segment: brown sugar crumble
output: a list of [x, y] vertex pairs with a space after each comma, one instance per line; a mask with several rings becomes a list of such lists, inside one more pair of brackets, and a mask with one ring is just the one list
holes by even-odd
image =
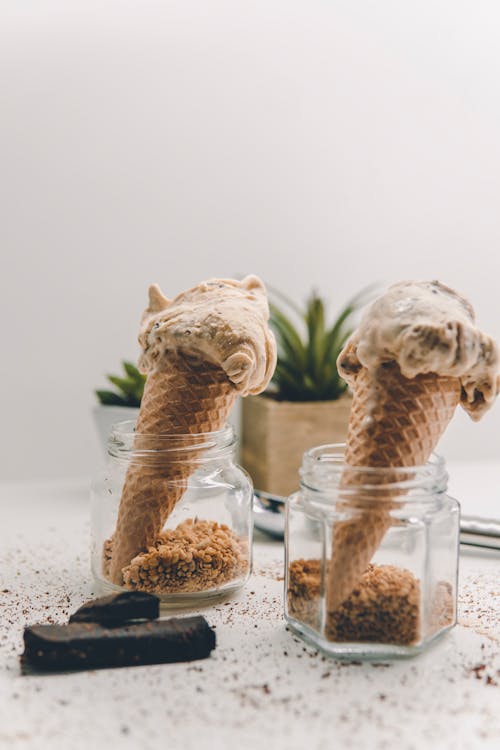
[[[407, 645], [415, 644], [420, 639], [420, 583], [410, 571], [390, 565], [376, 565], [370, 564], [352, 593], [336, 611], [328, 613], [325, 628], [325, 635], [328, 640], [340, 642], [374, 642]], [[320, 561], [299, 559], [292, 562], [289, 569], [289, 584], [287, 595], [289, 614], [319, 631], [321, 614], [321, 574]]]
[[[194, 592], [215, 588], [231, 581], [245, 576], [249, 568], [249, 553], [247, 543], [226, 525], [207, 520], [187, 519], [174, 528], [163, 531], [148, 550], [136, 556], [123, 571], [124, 583], [127, 588], [155, 593], [171, 593]], [[103, 551], [103, 572], [107, 577], [112, 551], [112, 540], [106, 540]]]
[[440, 629], [455, 622], [455, 604], [452, 587], [449, 582], [439, 581], [434, 588], [431, 603], [431, 609], [430, 616], [433, 629]]
[[321, 604], [320, 595], [321, 573], [321, 565], [319, 559], [297, 559], [290, 564], [287, 597], [288, 612], [292, 616], [317, 630], [320, 630]]
[[369, 565], [362, 577], [359, 585], [345, 602], [334, 612], [328, 615], [326, 633], [328, 640], [345, 641], [351, 640], [408, 645], [416, 643], [420, 637], [420, 583], [410, 571], [390, 565]]

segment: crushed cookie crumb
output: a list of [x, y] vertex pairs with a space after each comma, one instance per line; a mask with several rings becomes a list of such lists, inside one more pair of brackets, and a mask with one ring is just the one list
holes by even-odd
[[[168, 529], [161, 533], [148, 550], [136, 556], [123, 571], [124, 585], [131, 589], [150, 592], [164, 593], [195, 592], [219, 587], [223, 584], [245, 576], [249, 568], [249, 553], [247, 543], [226, 525], [211, 521], [195, 519], [187, 519], [174, 529]], [[103, 549], [103, 573], [108, 576], [112, 550], [112, 539], [107, 539]]]
[[483, 677], [483, 673], [486, 669], [486, 664], [480, 664], [475, 666], [470, 669], [470, 672], [475, 675], [476, 679], [482, 679]]
[[[373, 642], [409, 645], [417, 643], [420, 638], [420, 583], [410, 571], [390, 565], [377, 565], [369, 564], [357, 587], [341, 606], [326, 616], [325, 635], [330, 641], [345, 642]], [[321, 564], [319, 560], [298, 559], [292, 562], [289, 569], [289, 579], [287, 595], [288, 611], [290, 615], [319, 631], [321, 627]], [[436, 616], [440, 626], [452, 621], [454, 609], [451, 590], [444, 585], [439, 590], [436, 605]]]

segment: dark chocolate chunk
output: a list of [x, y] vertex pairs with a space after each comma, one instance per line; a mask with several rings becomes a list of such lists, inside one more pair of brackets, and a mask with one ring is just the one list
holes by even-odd
[[69, 622], [95, 622], [105, 625], [117, 625], [124, 624], [130, 621], [143, 619], [150, 620], [159, 618], [159, 598], [151, 594], [141, 592], [131, 591], [116, 594], [90, 601], [81, 606], [70, 618]]
[[23, 662], [43, 670], [81, 670], [108, 667], [116, 667], [184, 661], [206, 658], [215, 647], [215, 633], [202, 615], [177, 619], [157, 620], [109, 628], [100, 624], [76, 622], [66, 625], [37, 625], [24, 629], [25, 650], [22, 657]]

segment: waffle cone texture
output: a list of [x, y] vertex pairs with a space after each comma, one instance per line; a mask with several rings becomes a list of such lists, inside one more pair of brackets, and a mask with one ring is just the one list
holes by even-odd
[[[185, 448], [196, 444], [186, 436], [221, 430], [237, 397], [237, 391], [220, 367], [193, 368], [184, 362], [174, 362], [169, 368], [148, 374], [137, 423], [133, 457], [125, 478], [115, 531], [112, 542], [111, 561], [105, 567], [105, 572], [114, 584], [123, 584], [123, 570], [136, 555], [147, 550], [159, 535], [164, 524], [186, 489], [188, 479], [195, 469], [199, 451], [190, 451], [188, 459]], [[161, 435], [180, 435], [174, 450], [162, 451]]]
[[391, 524], [391, 496], [400, 495], [395, 489], [375, 492], [377, 499], [367, 497], [367, 491], [352, 492], [354, 485], [395, 483], [400, 477], [390, 468], [420, 466], [427, 462], [439, 439], [451, 419], [460, 400], [461, 388], [458, 378], [440, 376], [433, 373], [423, 374], [411, 379], [403, 377], [396, 363], [384, 363], [374, 373], [363, 366], [356, 376], [348, 432], [345, 459], [346, 466], [388, 468], [375, 477], [368, 472], [344, 470], [340, 488], [346, 488], [344, 507], [352, 517], [334, 524], [331, 558], [327, 580], [327, 612], [332, 613], [347, 599], [356, 587]]

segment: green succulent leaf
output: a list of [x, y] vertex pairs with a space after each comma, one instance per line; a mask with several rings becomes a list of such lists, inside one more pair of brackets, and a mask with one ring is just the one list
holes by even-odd
[[275, 332], [277, 340], [278, 348], [283, 358], [288, 361], [299, 371], [304, 368], [306, 357], [306, 352], [302, 341], [300, 335], [288, 317], [274, 305], [270, 304], [271, 320], [271, 324]]
[[123, 361], [123, 369], [127, 375], [138, 383], [141, 382], [142, 384], [145, 380], [145, 376], [138, 369], [135, 364], [128, 361]]
[[125, 406], [129, 405], [126, 399], [114, 392], [107, 390], [96, 390], [95, 392], [100, 403], [104, 405], [108, 405]]
[[316, 292], [313, 292], [307, 304], [305, 316], [308, 334], [307, 356], [308, 368], [308, 375], [317, 382], [321, 379], [321, 366], [323, 358], [324, 349], [325, 319], [325, 307], [323, 301], [318, 297]]
[[108, 375], [108, 380], [127, 396], [130, 397], [135, 397], [137, 388], [137, 384], [134, 380], [127, 378], [123, 378], [118, 376]]
[[[271, 289], [272, 296], [285, 304], [287, 312], [273, 300], [270, 304], [270, 323], [275, 333], [278, 346], [278, 363], [272, 381], [273, 393], [280, 399], [294, 401], [313, 401], [338, 399], [345, 391], [348, 385], [340, 378], [336, 365], [337, 358], [352, 330], [353, 316], [373, 295], [376, 284], [362, 290], [346, 303], [335, 320], [328, 326], [326, 322], [326, 306], [323, 300], [315, 290], [310, 295], [303, 310], [279, 291]], [[292, 317], [297, 319], [297, 325], [292, 321]]]
[[118, 392], [107, 390], [99, 390], [95, 391], [100, 403], [108, 405], [118, 405], [135, 407], [139, 407], [142, 400], [146, 378], [131, 361], [123, 361], [122, 364], [125, 376], [108, 375], [107, 378], [111, 384], [115, 386]]

